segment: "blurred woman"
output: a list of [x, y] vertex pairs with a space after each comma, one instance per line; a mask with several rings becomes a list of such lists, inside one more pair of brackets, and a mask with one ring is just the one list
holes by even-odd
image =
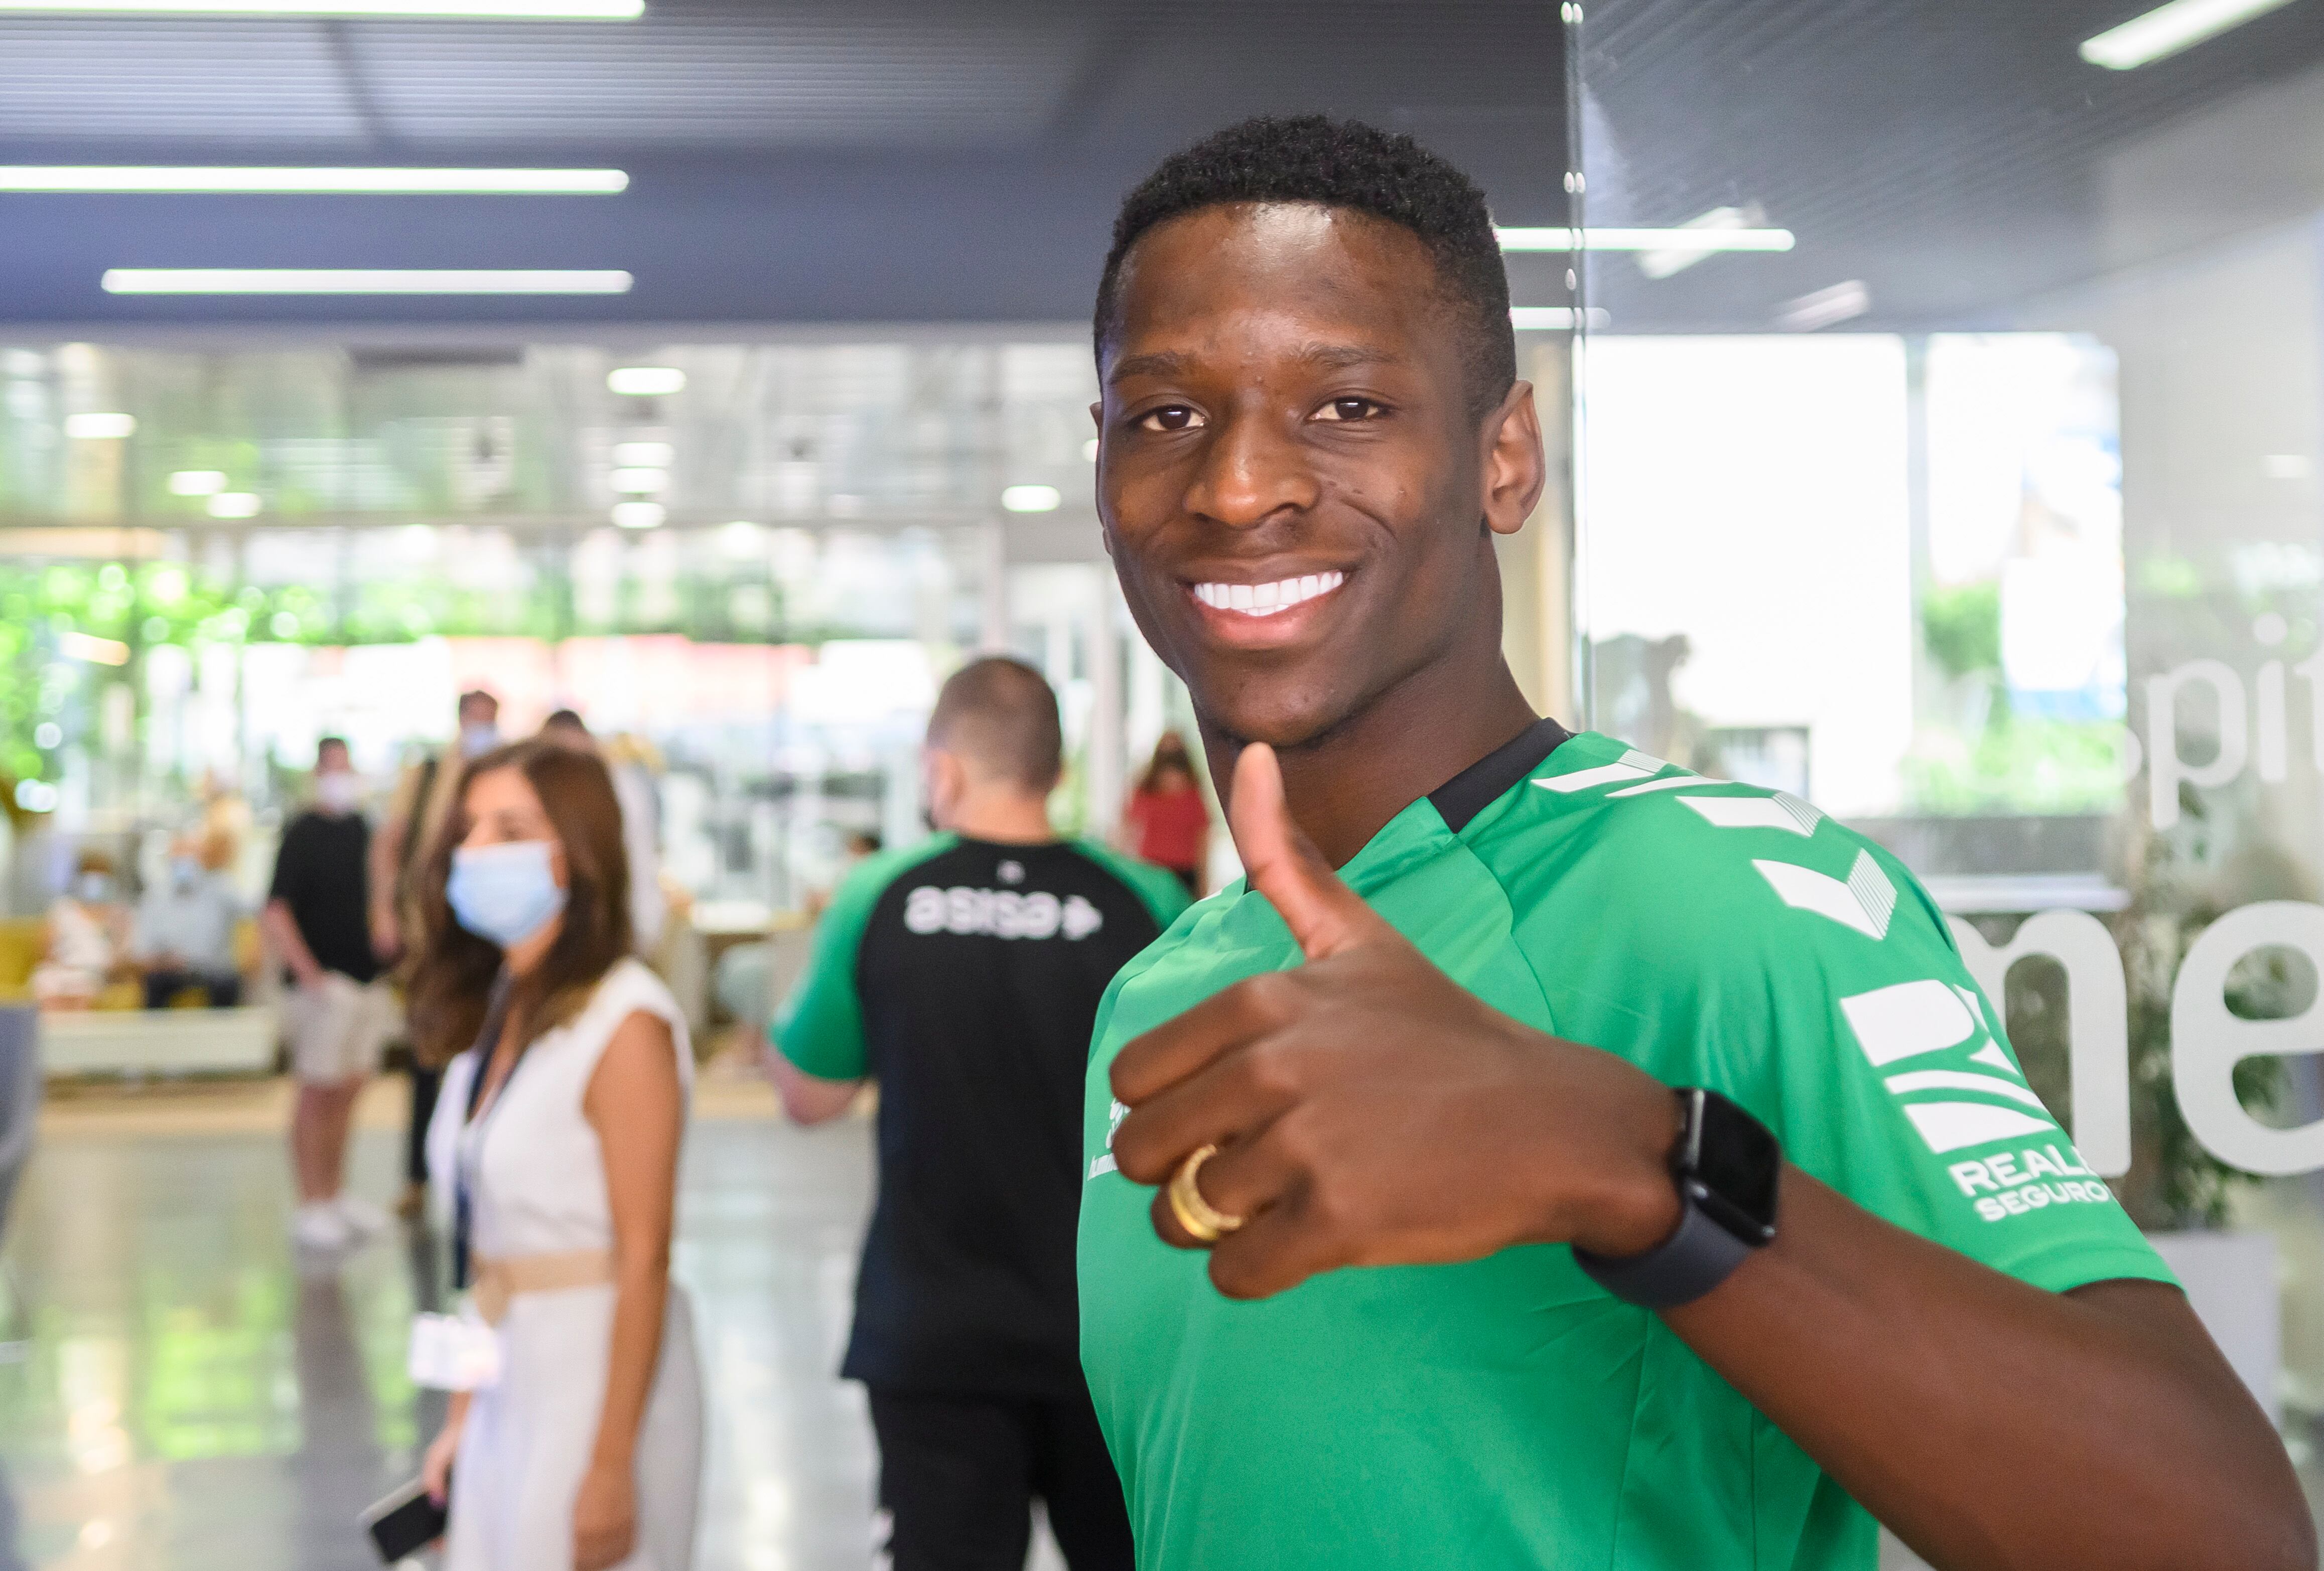
[[436, 1497], [449, 1500], [447, 1571], [687, 1571], [696, 1518], [703, 1419], [688, 1303], [668, 1278], [676, 1177], [693, 1065], [681, 1011], [664, 986], [633, 957], [621, 810], [604, 764], [591, 753], [524, 742], [473, 759], [422, 883], [425, 947], [415, 972], [410, 1022], [417, 1047], [447, 1069], [429, 1146], [456, 1196], [456, 1271], [498, 1335], [500, 1374], [487, 1388], [455, 1395], [447, 1425], [429, 1447], [422, 1474]]
[[78, 857], [72, 883], [51, 903], [45, 918], [42, 960], [32, 974], [31, 988], [41, 1008], [79, 1009], [91, 1007], [108, 983], [124, 969], [122, 956], [128, 928], [128, 913], [116, 898], [112, 859], [100, 851], [84, 850]]
[[1148, 766], [1132, 793], [1123, 814], [1131, 852], [1140, 859], [1176, 872], [1192, 897], [1201, 898], [1208, 852], [1210, 817], [1199, 789], [1185, 744], [1176, 731], [1166, 731], [1158, 740]]

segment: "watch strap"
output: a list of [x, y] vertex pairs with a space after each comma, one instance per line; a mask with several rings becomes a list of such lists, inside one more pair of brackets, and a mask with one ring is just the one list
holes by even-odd
[[1597, 1284], [1626, 1301], [1655, 1310], [1674, 1308], [1705, 1296], [1754, 1253], [1753, 1247], [1711, 1218], [1681, 1183], [1683, 1217], [1675, 1232], [1657, 1246], [1639, 1255], [1619, 1258], [1600, 1257], [1577, 1246], [1572, 1252], [1577, 1263]]

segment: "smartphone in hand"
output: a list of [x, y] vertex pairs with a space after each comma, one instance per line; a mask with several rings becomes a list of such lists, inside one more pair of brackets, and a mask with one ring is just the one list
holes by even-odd
[[443, 1536], [447, 1523], [447, 1508], [436, 1503], [429, 1495], [424, 1482], [416, 1480], [366, 1509], [359, 1520], [384, 1563], [392, 1566], [415, 1554]]

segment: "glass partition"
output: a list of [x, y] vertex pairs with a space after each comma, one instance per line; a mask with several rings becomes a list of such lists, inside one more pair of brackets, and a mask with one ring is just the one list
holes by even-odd
[[2029, 1077], [2173, 1261], [2240, 1371], [2285, 1422], [2302, 1462], [2324, 1394], [2324, 1254], [2316, 1225], [2324, 1135], [2314, 1056], [2324, 1045], [2315, 981], [2324, 938], [2324, 658], [2319, 658], [2319, 444], [2324, 444], [2324, 174], [2301, 152], [2324, 132], [2324, 33], [2301, 8], [2242, 7], [2153, 55], [2094, 41], [2143, 6], [2089, 3], [1965, 14], [1928, 5], [1686, 7], [1652, 0], [1594, 0], [1578, 27], [1587, 230], [1677, 229], [1665, 248], [1582, 253], [1581, 644], [1596, 723], [1697, 769], [1795, 790], [1899, 851], [1950, 913], [1970, 968], [2002, 998]]

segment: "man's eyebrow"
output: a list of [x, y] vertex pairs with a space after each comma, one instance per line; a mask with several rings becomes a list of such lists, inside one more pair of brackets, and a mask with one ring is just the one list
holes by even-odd
[[1114, 363], [1108, 372], [1105, 380], [1110, 385], [1134, 377], [1149, 375], [1167, 378], [1185, 374], [1194, 364], [1193, 357], [1179, 353], [1164, 351], [1127, 356]]
[[1307, 363], [1326, 369], [1341, 370], [1370, 365], [1391, 365], [1402, 363], [1404, 358], [1384, 348], [1371, 345], [1311, 342], [1297, 350], [1297, 357]]
[[[1404, 358], [1386, 349], [1371, 345], [1313, 342], [1300, 346], [1295, 353], [1296, 357], [1312, 366], [1328, 370], [1342, 370], [1369, 365], [1392, 365], [1403, 363]], [[1185, 375], [1193, 370], [1196, 357], [1177, 352], [1159, 351], [1123, 357], [1111, 367], [1105, 379], [1109, 385], [1136, 377], [1148, 375], [1168, 378]]]

